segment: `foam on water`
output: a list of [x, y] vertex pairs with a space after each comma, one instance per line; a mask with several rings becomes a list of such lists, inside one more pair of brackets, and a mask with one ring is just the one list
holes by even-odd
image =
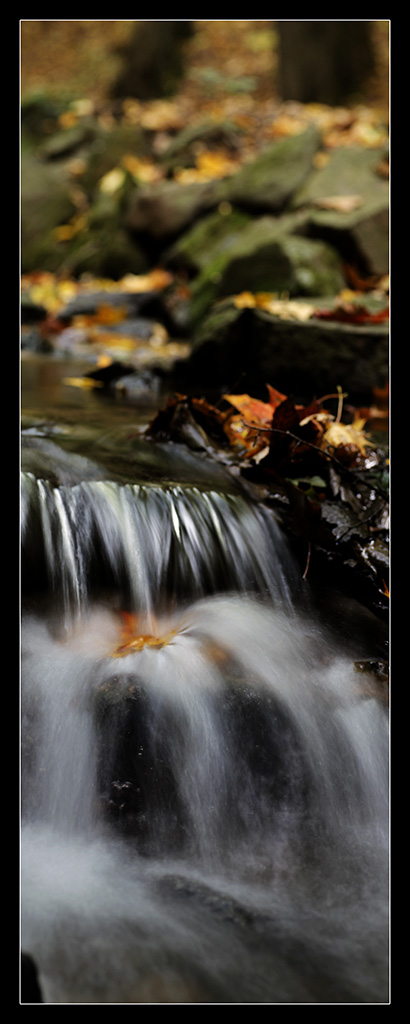
[[[92, 607], [69, 628], [65, 619], [28, 616], [23, 621], [22, 705], [23, 719], [22, 944], [37, 960], [46, 1002], [62, 1003], [251, 1002], [260, 1003], [380, 1003], [388, 1000], [387, 938], [388, 886], [388, 718], [381, 700], [363, 692], [351, 661], [330, 642], [325, 631], [296, 614], [253, 596], [206, 597], [185, 609], [156, 619], [157, 635], [171, 637], [162, 647], [146, 644], [120, 658], [113, 657], [120, 634], [119, 618], [108, 608]], [[125, 734], [132, 779], [137, 801], [121, 829], [107, 817], [104, 786], [112, 768], [123, 765]]]

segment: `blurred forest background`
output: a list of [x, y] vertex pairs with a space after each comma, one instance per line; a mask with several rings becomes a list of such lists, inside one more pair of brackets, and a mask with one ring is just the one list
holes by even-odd
[[[228, 110], [237, 110], [239, 95], [242, 109], [251, 112], [257, 103], [266, 107], [285, 97], [281, 96], [280, 51], [280, 25], [309, 25], [316, 36], [321, 22], [235, 21], [145, 22], [144, 25], [190, 26], [192, 31], [183, 43], [184, 78], [178, 84], [178, 92], [183, 91], [186, 112], [204, 112], [204, 108], [212, 108], [215, 114], [215, 103], [225, 102]], [[49, 94], [66, 92], [67, 102], [86, 96], [98, 105], [109, 99], [122, 70], [125, 51], [139, 22], [130, 21], [24, 20], [21, 24], [21, 81], [22, 97], [39, 89], [46, 89]], [[333, 22], [335, 26], [351, 25], [356, 26], [368, 25], [373, 55], [373, 65], [354, 100], [377, 106], [386, 111], [389, 103], [389, 21], [373, 21], [369, 22]], [[366, 60], [362, 53], [362, 65], [366, 71]]]

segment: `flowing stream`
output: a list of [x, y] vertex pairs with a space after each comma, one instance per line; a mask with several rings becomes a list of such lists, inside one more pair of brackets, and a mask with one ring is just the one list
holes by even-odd
[[43, 1001], [50, 1004], [237, 1004], [379, 1004], [389, 1002], [388, 847], [389, 832], [388, 713], [380, 694], [356, 671], [355, 658], [376, 656], [377, 641], [358, 638], [348, 625], [337, 634], [298, 598], [298, 572], [272, 513], [253, 504], [219, 473], [180, 456], [177, 475], [171, 449], [149, 480], [144, 446], [138, 447], [139, 475], [108, 472], [107, 463], [72, 448], [32, 427], [27, 431], [21, 499], [23, 592], [21, 694], [21, 946], [36, 962]]

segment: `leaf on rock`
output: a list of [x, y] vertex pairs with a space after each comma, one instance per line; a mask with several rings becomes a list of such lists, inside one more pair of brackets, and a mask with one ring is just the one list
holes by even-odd
[[332, 210], [345, 213], [351, 212], [363, 205], [364, 201], [363, 197], [359, 195], [338, 195], [336, 196], [332, 196], [320, 198], [313, 200], [313, 205], [319, 208], [324, 209]]
[[332, 309], [316, 310], [313, 314], [315, 318], [330, 321], [355, 324], [375, 324], [385, 322], [389, 320], [389, 308], [386, 307], [376, 313], [372, 313], [364, 307], [350, 303], [343, 303]]
[[[176, 629], [160, 635], [156, 635], [159, 630], [157, 626], [157, 633], [144, 633], [140, 630], [144, 628], [140, 622], [138, 616], [123, 611], [122, 616], [122, 625], [119, 642], [110, 655], [115, 658], [124, 657], [130, 654], [142, 651], [145, 647], [161, 649], [170, 643], [177, 633]], [[152, 626], [155, 628], [156, 624]]]
[[76, 378], [78, 377], [68, 377], [63, 379], [63, 385], [89, 390], [96, 388], [100, 388], [104, 387], [103, 381], [96, 380], [92, 378], [88, 377]]

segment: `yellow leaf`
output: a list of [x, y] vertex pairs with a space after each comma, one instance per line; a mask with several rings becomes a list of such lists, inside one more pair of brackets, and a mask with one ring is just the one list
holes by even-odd
[[141, 275], [127, 274], [117, 283], [121, 290], [139, 293], [150, 291], [162, 290], [172, 283], [173, 279], [172, 275], [168, 272], [160, 268], [155, 268], [146, 275]]
[[101, 178], [99, 182], [99, 189], [105, 194], [111, 195], [118, 191], [121, 188], [125, 181], [126, 176], [124, 168], [119, 167], [115, 167]]
[[147, 160], [141, 160], [133, 154], [125, 154], [122, 159], [122, 164], [126, 171], [137, 181], [148, 183], [159, 181], [163, 178], [163, 173], [158, 166]]
[[102, 381], [95, 380], [94, 378], [86, 378], [88, 377], [78, 378], [73, 377], [71, 378], [63, 378], [63, 384], [74, 387], [83, 389], [88, 390], [95, 388], [102, 388], [104, 385]]
[[243, 308], [255, 308], [256, 304], [256, 300], [255, 296], [250, 292], [244, 292], [235, 296], [234, 303], [235, 306], [240, 309]]
[[373, 447], [372, 443], [364, 432], [363, 429], [367, 419], [358, 418], [354, 423], [347, 425], [336, 421], [330, 424], [323, 435], [323, 442], [325, 446], [330, 445], [337, 448], [340, 445], [354, 445], [364, 456], [367, 447]]
[[347, 213], [351, 212], [363, 205], [364, 199], [359, 195], [339, 195], [320, 198], [313, 201], [313, 205], [319, 208], [324, 209]]

